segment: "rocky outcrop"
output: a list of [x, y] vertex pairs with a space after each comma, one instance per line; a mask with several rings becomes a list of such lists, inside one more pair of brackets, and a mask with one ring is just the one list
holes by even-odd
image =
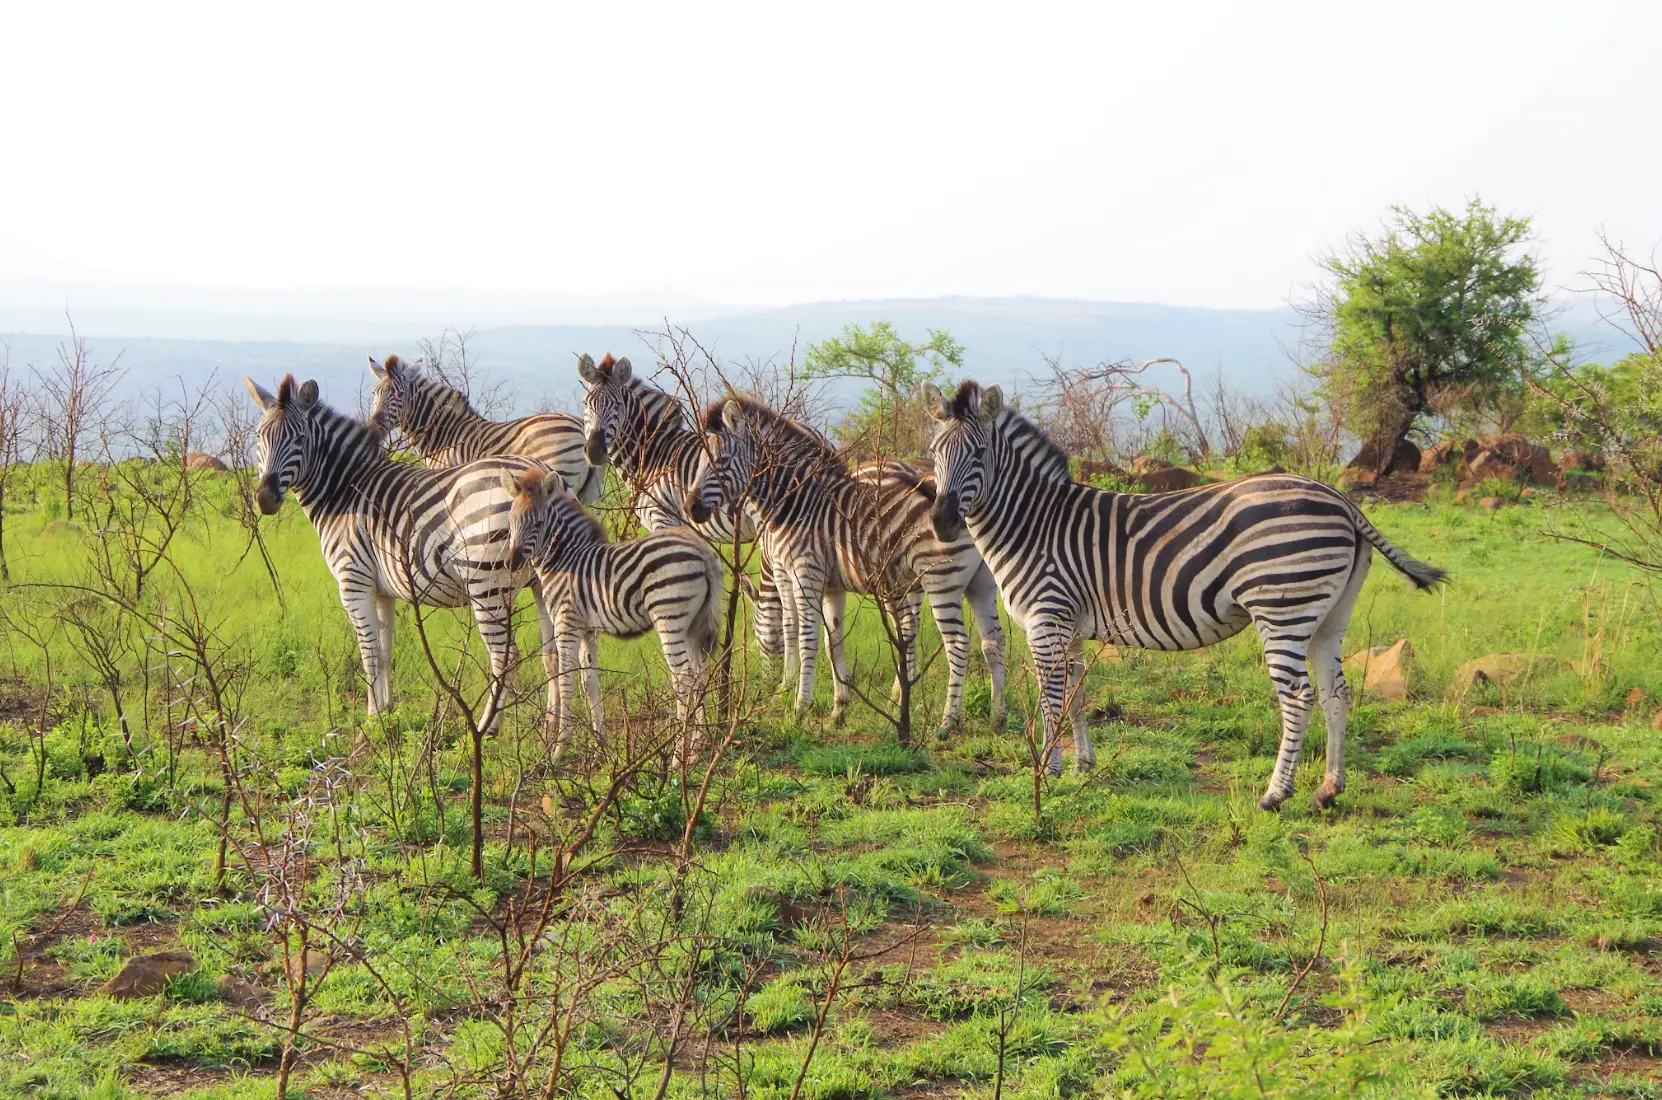
[[1129, 470], [1130, 477], [1148, 493], [1165, 493], [1189, 488], [1201, 483], [1201, 476], [1186, 468], [1174, 466], [1159, 459], [1144, 455], [1133, 460]]
[[187, 452], [183, 459], [184, 468], [217, 472], [225, 472], [228, 468], [225, 463], [215, 456], [200, 452]]
[[1408, 640], [1404, 639], [1390, 646], [1378, 646], [1356, 652], [1343, 660], [1346, 681], [1359, 698], [1363, 694], [1386, 701], [1407, 701], [1409, 689], [1409, 669], [1413, 656], [1413, 649]]
[[131, 958], [114, 977], [104, 984], [101, 990], [105, 995], [118, 999], [133, 999], [154, 996], [165, 991], [171, 980], [195, 969], [197, 961], [190, 952], [182, 950], [156, 952]]

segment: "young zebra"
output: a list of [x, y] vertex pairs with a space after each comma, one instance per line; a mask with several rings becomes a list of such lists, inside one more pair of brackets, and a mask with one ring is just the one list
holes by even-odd
[[[499, 713], [499, 694], [514, 659], [511, 620], [514, 600], [530, 573], [507, 559], [510, 499], [502, 493], [502, 479], [540, 468], [533, 461], [514, 457], [491, 458], [446, 470], [431, 470], [390, 459], [381, 427], [364, 423], [321, 404], [314, 380], [298, 385], [289, 374], [273, 395], [246, 377], [247, 389], [264, 412], [257, 429], [258, 486], [255, 503], [264, 515], [274, 515], [291, 488], [319, 536], [323, 555], [339, 587], [341, 602], [354, 627], [368, 689], [368, 710], [373, 716], [391, 708], [390, 676], [395, 598], [431, 607], [471, 607], [488, 654], [497, 693], [486, 706], [492, 728]], [[551, 660], [549, 621], [542, 615], [545, 669]]]
[[835, 677], [833, 720], [840, 721], [853, 690], [841, 648], [846, 592], [877, 593], [891, 599], [908, 656], [907, 667], [917, 673], [915, 645], [921, 599], [927, 592], [948, 658], [949, 674], [947, 698], [938, 733], [950, 731], [961, 721], [963, 684], [969, 665], [969, 640], [961, 608], [967, 595], [980, 631], [991, 682], [992, 723], [1000, 728], [1004, 721], [1003, 635], [994, 580], [968, 537], [937, 540], [926, 522], [932, 499], [931, 486], [918, 472], [900, 463], [868, 466], [855, 474], [817, 432], [748, 398], [736, 397], [710, 405], [704, 421], [714, 455], [686, 500], [688, 515], [700, 521], [725, 500], [745, 499], [756, 515], [763, 547], [778, 573], [784, 606], [787, 678], [794, 662], [798, 676], [796, 711], [800, 718], [812, 701], [820, 624], [825, 622]]
[[[722, 562], [700, 536], [686, 528], [669, 528], [623, 543], [607, 543], [603, 529], [555, 479], [535, 467], [520, 471], [502, 470], [499, 483], [511, 500], [509, 548], [512, 567], [534, 569], [553, 629], [557, 669], [550, 701], [551, 724], [558, 732], [555, 753], [559, 753], [571, 720], [577, 673], [582, 670], [593, 730], [603, 733], [596, 646], [598, 632], [629, 638], [655, 628], [674, 681], [679, 720], [702, 708], [688, 705], [701, 692], [701, 673], [718, 640], [724, 584]], [[579, 665], [578, 644], [585, 652]]]
[[1445, 572], [1411, 558], [1385, 539], [1345, 496], [1318, 482], [1291, 475], [1260, 475], [1170, 494], [1140, 495], [1100, 491], [1071, 481], [1065, 454], [1027, 419], [1004, 404], [1002, 390], [965, 381], [950, 402], [931, 384], [924, 395], [940, 425], [932, 442], [938, 490], [932, 520], [942, 538], [968, 530], [995, 575], [1013, 617], [1024, 625], [1041, 683], [1041, 700], [1052, 773], [1061, 772], [1060, 739], [1064, 708], [1073, 716], [1077, 767], [1089, 768], [1095, 761], [1084, 710], [1082, 642], [1086, 638], [1151, 649], [1186, 650], [1217, 643], [1252, 625], [1257, 628], [1281, 708], [1283, 733], [1277, 762], [1260, 806], [1271, 810], [1291, 795], [1309, 713], [1316, 700], [1305, 666], [1313, 670], [1328, 728], [1326, 774], [1315, 801], [1327, 807], [1344, 788], [1343, 745], [1350, 694], [1341, 670], [1342, 636], [1376, 548], [1420, 589], [1442, 582]]
[[373, 391], [370, 420], [390, 432], [396, 427], [408, 435], [429, 467], [443, 468], [498, 455], [515, 455], [538, 460], [560, 475], [565, 484], [586, 503], [598, 502], [603, 485], [603, 472], [589, 465], [584, 456], [582, 424], [574, 417], [561, 413], [545, 413], [507, 421], [492, 421], [475, 412], [464, 393], [423, 370], [419, 361], [409, 365], [393, 354], [383, 365], [370, 356], [369, 366], [377, 381]]
[[[634, 493], [634, 514], [649, 532], [690, 525], [682, 505], [705, 459], [703, 437], [689, 428], [679, 400], [632, 373], [630, 361], [606, 355], [598, 364], [586, 353], [579, 358], [578, 371], [585, 388], [585, 455], [596, 469], [612, 464]], [[770, 657], [784, 654], [780, 600], [768, 560], [760, 555], [754, 630], [759, 648]], [[734, 534], [727, 509], [718, 509], [694, 528], [718, 549], [732, 548]], [[740, 510], [739, 539], [746, 543], [756, 542], [756, 529], [748, 511]]]

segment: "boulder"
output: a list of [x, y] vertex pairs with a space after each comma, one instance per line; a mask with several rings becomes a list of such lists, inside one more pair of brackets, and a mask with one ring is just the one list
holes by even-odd
[[1503, 462], [1514, 467], [1527, 465], [1535, 446], [1520, 433], [1511, 432], [1482, 437], [1477, 440], [1479, 450], [1492, 452]]
[[1457, 670], [1449, 689], [1450, 696], [1463, 696], [1479, 684], [1492, 684], [1504, 687], [1557, 672], [1561, 666], [1559, 659], [1543, 654], [1519, 653], [1499, 653], [1477, 658], [1461, 665]]
[[1131, 480], [1124, 469], [1109, 461], [1091, 460], [1082, 460], [1079, 464], [1075, 480], [1088, 485], [1094, 477], [1104, 475], [1124, 481]]
[[229, 468], [218, 457], [195, 451], [186, 453], [183, 459], [184, 468], [219, 472], [224, 472]]
[[1397, 444], [1388, 462], [1381, 465], [1376, 445], [1373, 441], [1365, 441], [1358, 452], [1346, 466], [1353, 469], [1373, 471], [1382, 474], [1414, 472], [1418, 470], [1422, 459], [1421, 451], [1411, 440], [1405, 439]]
[[1192, 487], [1200, 482], [1200, 476], [1193, 471], [1182, 467], [1174, 466], [1159, 459], [1144, 455], [1133, 460], [1130, 467], [1130, 474], [1148, 493], [1162, 493], [1176, 491]]
[[262, 1007], [268, 994], [263, 988], [242, 978], [230, 974], [220, 975], [216, 981], [215, 986], [219, 996], [225, 1002], [245, 1009], [256, 1010]]
[[1606, 471], [1606, 462], [1603, 454], [1595, 452], [1571, 448], [1561, 452], [1559, 466], [1562, 474], [1597, 475]]
[[1337, 481], [1338, 486], [1342, 489], [1372, 488], [1377, 482], [1378, 476], [1373, 469], [1365, 467], [1348, 467], [1340, 472]]
[[1469, 464], [1480, 451], [1475, 439], [1463, 441], [1443, 440], [1422, 452], [1418, 470], [1423, 474], [1431, 475], [1442, 469], [1451, 469], [1457, 479], [1463, 479], [1469, 474]]
[[1381, 700], [1404, 701], [1408, 700], [1408, 670], [1413, 658], [1413, 649], [1409, 640], [1403, 639], [1390, 646], [1378, 646], [1359, 651], [1344, 659], [1343, 665], [1347, 680], [1358, 698], [1365, 693]]
[[171, 980], [195, 969], [196, 961], [190, 952], [182, 950], [156, 952], [133, 957], [102, 988], [103, 993], [116, 999], [132, 999], [154, 996], [164, 991]]
[[1469, 477], [1474, 480], [1496, 479], [1501, 480], [1515, 480], [1518, 475], [1518, 467], [1508, 461], [1497, 452], [1485, 449], [1481, 451], [1473, 458], [1468, 467]]
[[1493, 511], [1497, 510], [1503, 505], [1504, 501], [1500, 497], [1492, 496], [1484, 496], [1479, 501], [1479, 506], [1485, 510]]
[[329, 951], [309, 947], [301, 954], [291, 953], [287, 961], [288, 977], [291, 986], [299, 986], [303, 976], [307, 979], [319, 979], [328, 973], [334, 962], [334, 958]]
[[1555, 485], [1561, 480], [1562, 472], [1558, 464], [1552, 460], [1550, 452], [1545, 446], [1534, 445], [1525, 466], [1527, 477], [1532, 484], [1542, 486]]

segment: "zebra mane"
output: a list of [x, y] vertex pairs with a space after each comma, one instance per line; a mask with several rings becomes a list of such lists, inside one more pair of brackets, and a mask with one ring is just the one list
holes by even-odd
[[404, 368], [412, 392], [419, 390], [427, 395], [437, 409], [464, 413], [474, 417], [481, 416], [471, 404], [466, 394], [437, 375], [429, 372], [423, 367], [405, 363]]
[[[991, 427], [1005, 436], [1020, 455], [1044, 478], [1066, 483], [1072, 481], [1067, 453], [1033, 422], [1006, 402]], [[965, 419], [979, 414], [981, 387], [977, 382], [967, 380], [961, 383], [950, 404], [954, 418]]]
[[648, 429], [653, 430], [686, 428], [687, 422], [681, 403], [672, 395], [638, 376], [632, 375], [625, 384], [640, 402]]
[[367, 446], [383, 456], [387, 449], [389, 434], [385, 425], [372, 419], [362, 419], [335, 408], [320, 400], [311, 409], [310, 415], [322, 424], [335, 429], [337, 438], [349, 448], [354, 450]]
[[725, 399], [709, 403], [701, 422], [705, 430], [719, 432], [723, 430], [722, 412], [725, 401], [737, 401], [754, 428], [760, 428], [772, 446], [781, 449], [788, 458], [815, 462], [820, 470], [847, 473], [847, 467], [841, 455], [825, 437], [808, 425], [775, 410], [759, 400], [740, 394], [729, 394]]

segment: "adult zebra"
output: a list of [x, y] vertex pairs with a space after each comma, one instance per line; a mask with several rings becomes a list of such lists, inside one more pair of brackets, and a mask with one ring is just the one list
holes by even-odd
[[421, 363], [408, 364], [393, 354], [383, 364], [370, 357], [369, 365], [376, 382], [372, 395], [371, 421], [389, 430], [400, 429], [408, 436], [430, 468], [446, 468], [493, 456], [514, 455], [537, 460], [559, 474], [570, 490], [586, 503], [598, 502], [603, 485], [603, 472], [590, 466], [584, 456], [582, 423], [575, 417], [561, 413], [543, 413], [507, 421], [491, 421], [475, 411], [464, 393], [422, 369]]
[[967, 529], [992, 569], [1013, 617], [1025, 625], [1038, 674], [1051, 772], [1061, 771], [1060, 738], [1064, 707], [1074, 718], [1076, 765], [1086, 769], [1095, 762], [1084, 710], [1082, 641], [1088, 638], [1150, 649], [1185, 650], [1217, 643], [1252, 624], [1258, 629], [1283, 716], [1280, 750], [1261, 808], [1272, 809], [1290, 797], [1314, 694], [1305, 665], [1314, 672], [1328, 728], [1326, 774], [1315, 801], [1325, 808], [1344, 788], [1343, 745], [1350, 694], [1341, 669], [1342, 636], [1376, 548], [1421, 590], [1443, 581], [1445, 571], [1419, 562], [1392, 545], [1345, 496], [1318, 482], [1291, 475], [1260, 475], [1170, 494], [1140, 495], [1100, 491], [1072, 481], [1065, 454], [1030, 421], [1005, 405], [1001, 389], [964, 382], [950, 401], [928, 383], [923, 396], [940, 424], [932, 442], [938, 490], [932, 517], [937, 533], [946, 538]]
[[[557, 654], [557, 692], [551, 693], [550, 724], [559, 732], [554, 755], [560, 753], [570, 721], [578, 671], [581, 666], [594, 733], [603, 734], [598, 668], [593, 659], [598, 632], [630, 638], [655, 628], [673, 680], [680, 722], [700, 709], [695, 702], [705, 661], [717, 645], [724, 585], [722, 562], [698, 534], [686, 528], [669, 528], [621, 543], [609, 543], [600, 524], [544, 470], [535, 466], [518, 473], [503, 469], [500, 483], [512, 501], [509, 544], [512, 568], [533, 568], [552, 624]], [[579, 666], [578, 645], [587, 653]]]
[[[598, 469], [610, 463], [634, 493], [633, 512], [648, 532], [690, 526], [717, 548], [732, 548], [735, 536], [728, 509], [716, 509], [704, 523], [691, 524], [682, 507], [689, 491], [695, 485], [705, 458], [705, 440], [688, 425], [681, 401], [633, 373], [630, 361], [606, 354], [598, 364], [585, 353], [578, 360], [578, 374], [585, 388], [583, 425], [587, 461]], [[769, 561], [761, 554], [755, 602], [754, 631], [759, 648], [770, 657], [784, 653], [780, 600]], [[755, 543], [757, 529], [747, 509], [739, 510], [739, 541]]]
[[800, 718], [812, 701], [820, 625], [824, 622], [835, 675], [833, 721], [840, 720], [853, 692], [841, 645], [847, 592], [876, 594], [892, 602], [912, 676], [917, 670], [915, 646], [921, 600], [927, 593], [947, 655], [949, 670], [947, 698], [938, 733], [946, 733], [961, 721], [963, 685], [969, 665], [969, 640], [961, 608], [967, 595], [976, 618], [991, 682], [992, 723], [1001, 728], [1004, 722], [1003, 636], [993, 579], [968, 536], [938, 540], [928, 526], [933, 486], [914, 469], [899, 462], [850, 471], [827, 441], [812, 429], [749, 398], [731, 397], [707, 408], [704, 423], [714, 453], [684, 504], [690, 518], [702, 522], [725, 500], [747, 500], [756, 515], [762, 544], [779, 577], [785, 616], [787, 676], [794, 658], [798, 675], [796, 711]]
[[[286, 492], [292, 490], [318, 533], [324, 558], [338, 584], [341, 602], [355, 630], [368, 689], [368, 710], [373, 715], [390, 709], [391, 647], [396, 599], [433, 607], [470, 607], [488, 654], [495, 689], [485, 708], [492, 729], [500, 713], [500, 693], [514, 657], [511, 623], [514, 600], [530, 571], [512, 567], [508, 556], [510, 499], [502, 490], [502, 478], [542, 468], [532, 460], [515, 457], [490, 458], [440, 471], [391, 460], [381, 425], [362, 422], [320, 403], [315, 380], [299, 384], [288, 374], [273, 395], [245, 376], [245, 385], [264, 413], [257, 427], [258, 507], [265, 516], [277, 513]], [[552, 633], [538, 595], [544, 666], [550, 677], [549, 706], [553, 705]]]

